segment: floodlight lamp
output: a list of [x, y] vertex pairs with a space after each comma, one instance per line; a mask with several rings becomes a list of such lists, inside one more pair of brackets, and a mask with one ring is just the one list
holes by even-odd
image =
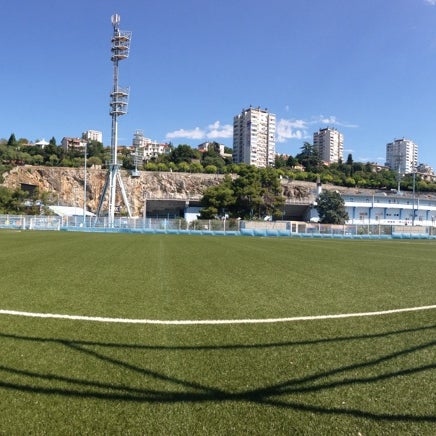
[[112, 14], [111, 21], [113, 26], [115, 26], [119, 24], [120, 22], [120, 15], [116, 14], [114, 14], [113, 16]]

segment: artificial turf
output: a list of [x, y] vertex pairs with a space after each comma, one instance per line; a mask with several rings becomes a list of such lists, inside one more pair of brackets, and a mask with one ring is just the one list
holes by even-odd
[[[0, 315], [0, 434], [93, 434], [359, 434], [434, 434], [436, 423], [436, 383], [435, 310], [370, 317], [247, 325], [128, 325], [52, 319], [34, 319]], [[433, 280], [436, 263], [436, 243], [424, 241], [353, 241], [149, 235], [87, 234], [50, 232], [0, 232], [1, 309], [65, 314], [169, 320], [180, 319], [247, 319], [375, 311], [436, 304]]]

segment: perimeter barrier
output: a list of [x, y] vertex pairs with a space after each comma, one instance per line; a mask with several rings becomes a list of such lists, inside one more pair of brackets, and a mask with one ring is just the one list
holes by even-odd
[[96, 218], [89, 216], [85, 217], [81, 216], [63, 217], [51, 216], [7, 215], [0, 215], [0, 229], [21, 230], [56, 230], [90, 232], [160, 234], [182, 234], [273, 237], [318, 238], [353, 239], [436, 239], [436, 226], [374, 225], [351, 224], [339, 225], [332, 225], [294, 221], [248, 221], [231, 219], [219, 220], [198, 220], [188, 221], [181, 218], [177, 219], [139, 218], [117, 217], [111, 222], [105, 217]]

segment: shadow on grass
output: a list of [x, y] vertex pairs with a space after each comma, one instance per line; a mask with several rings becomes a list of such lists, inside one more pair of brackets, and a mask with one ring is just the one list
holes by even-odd
[[[404, 334], [434, 330], [436, 325], [393, 331], [367, 335], [327, 338], [304, 341], [293, 341], [258, 344], [236, 344], [196, 346], [170, 346], [127, 344], [34, 337], [0, 333], [0, 340], [7, 341], [56, 344], [106, 365], [129, 373], [144, 379], [144, 384], [153, 384], [149, 381], [165, 383], [168, 389], [149, 389], [145, 387], [137, 387], [127, 384], [111, 383], [94, 380], [64, 376], [14, 368], [0, 364], [0, 374], [9, 375], [13, 382], [0, 379], [0, 389], [5, 389], [38, 394], [132, 402], [159, 403], [175, 403], [179, 402], [192, 403], [217, 402], [246, 402], [313, 413], [333, 415], [345, 415], [376, 420], [422, 422], [436, 422], [436, 415], [425, 415], [378, 413], [348, 407], [325, 407], [288, 399], [293, 395], [322, 392], [341, 387], [374, 384], [381, 381], [392, 380], [398, 377], [405, 377], [436, 369], [436, 363], [410, 367], [399, 370], [383, 370], [383, 365], [422, 351], [429, 352], [436, 346], [436, 341], [430, 341], [360, 362], [331, 369], [259, 388], [233, 392], [182, 379], [130, 363], [126, 359], [113, 358], [100, 350], [114, 349], [149, 350], [169, 352], [176, 351], [226, 350], [263, 349], [334, 343], [355, 340], [362, 341]], [[356, 376], [355, 372], [365, 370], [376, 371], [377, 375]]]

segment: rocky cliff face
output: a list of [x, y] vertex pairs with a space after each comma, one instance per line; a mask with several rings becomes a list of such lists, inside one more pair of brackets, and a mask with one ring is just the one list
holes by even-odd
[[[138, 214], [143, 204], [145, 194], [147, 198], [200, 199], [206, 188], [220, 183], [224, 176], [218, 175], [160, 172], [140, 172], [139, 177], [132, 178], [129, 172], [121, 170], [121, 175], [129, 200], [133, 214]], [[82, 208], [84, 192], [84, 168], [79, 168], [20, 166], [14, 168], [9, 172], [3, 175], [4, 179], [3, 185], [10, 188], [19, 188], [21, 184], [36, 185], [41, 192], [53, 193], [57, 203], [64, 205], [76, 205]], [[107, 170], [88, 168], [87, 173], [87, 206], [89, 210], [95, 211], [106, 180]], [[119, 191], [119, 203], [123, 202]]]
[[[133, 215], [139, 214], [143, 204], [145, 195], [150, 199], [200, 199], [205, 189], [211, 186], [219, 184], [223, 179], [223, 175], [196, 174], [161, 172], [140, 172], [139, 177], [132, 178], [129, 172], [121, 170], [121, 175], [127, 194]], [[42, 192], [53, 193], [54, 199], [58, 204], [82, 207], [84, 192], [84, 169], [80, 168], [21, 166], [13, 168], [10, 172], [3, 175], [4, 179], [3, 185], [10, 188], [19, 188], [22, 184], [35, 185]], [[87, 171], [87, 206], [90, 211], [97, 211], [98, 204], [106, 179], [107, 171], [90, 167]], [[282, 180], [283, 194], [287, 200], [312, 201], [315, 184], [306, 182], [294, 182]], [[118, 191], [119, 203], [122, 204], [121, 193]]]

